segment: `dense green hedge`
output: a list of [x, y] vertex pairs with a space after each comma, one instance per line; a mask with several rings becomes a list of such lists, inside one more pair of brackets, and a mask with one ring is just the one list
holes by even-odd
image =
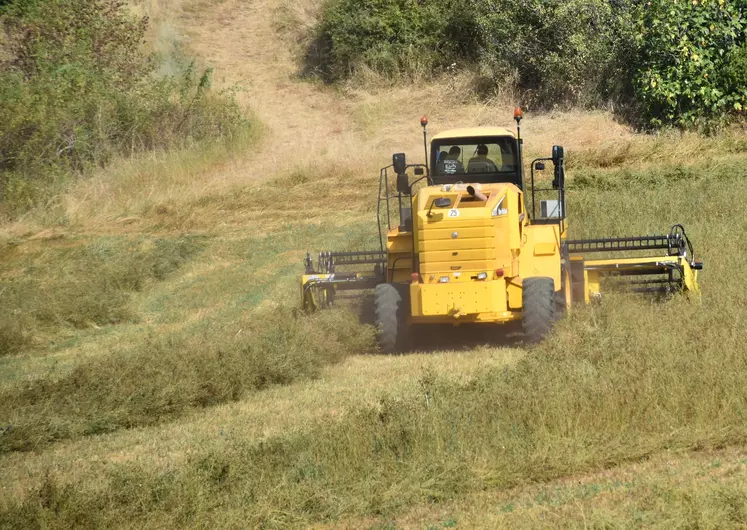
[[428, 0], [327, 0], [307, 56], [308, 67], [328, 81], [338, 81], [367, 68], [394, 78], [411, 75], [439, 76], [464, 67], [477, 70], [490, 87], [510, 85], [519, 90], [526, 105], [535, 106], [573, 105], [596, 106], [613, 103], [641, 125], [713, 125], [742, 110], [745, 87], [745, 0], [635, 0], [631, 2], [616, 0], [447, 0], [441, 3]]
[[650, 3], [639, 15], [636, 34], [638, 54], [635, 77], [636, 95], [644, 114], [654, 125], [673, 124], [684, 126], [721, 120], [729, 113], [742, 111], [747, 93], [747, 50], [745, 46], [746, 13], [742, 2], [719, 0], [659, 1]]
[[148, 19], [134, 19], [120, 0], [13, 0], [0, 8], [0, 20], [5, 36], [0, 41], [0, 198], [6, 212], [13, 212], [33, 204], [54, 183], [94, 165], [104, 165], [114, 157], [144, 150], [182, 146], [195, 141], [232, 135], [245, 125], [240, 110], [230, 98], [210, 93], [210, 71], [199, 72], [187, 61], [178, 75], [171, 77], [158, 76], [159, 58], [148, 53], [143, 43]]

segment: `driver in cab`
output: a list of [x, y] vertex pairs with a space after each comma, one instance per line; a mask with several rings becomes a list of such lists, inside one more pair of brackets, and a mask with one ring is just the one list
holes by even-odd
[[498, 172], [498, 169], [495, 163], [487, 157], [489, 151], [487, 145], [483, 144], [479, 144], [476, 149], [476, 156], [470, 159], [468, 166], [468, 173], [491, 173]]
[[438, 163], [438, 172], [442, 175], [449, 175], [464, 174], [464, 167], [459, 158], [461, 154], [461, 148], [458, 146], [452, 146], [449, 151], [448, 155], [445, 153], [441, 153], [441, 158]]

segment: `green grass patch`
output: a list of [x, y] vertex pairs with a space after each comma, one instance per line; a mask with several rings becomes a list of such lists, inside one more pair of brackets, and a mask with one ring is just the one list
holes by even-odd
[[248, 313], [242, 320], [164, 335], [151, 333], [137, 344], [105, 356], [83, 362], [58, 379], [44, 378], [11, 387], [3, 391], [0, 408], [0, 424], [5, 428], [0, 440], [0, 452], [38, 449], [53, 441], [109, 432], [124, 428], [156, 424], [180, 416], [190, 409], [207, 407], [239, 399], [248, 392], [316, 376], [324, 365], [339, 361], [351, 352], [363, 352], [372, 347], [372, 332], [360, 326], [354, 316], [341, 312], [327, 312], [311, 317], [300, 317], [295, 310], [279, 308], [263, 313]]
[[135, 320], [137, 316], [130, 303], [131, 293], [141, 290], [152, 281], [162, 280], [192, 258], [203, 247], [200, 238], [186, 237], [167, 239], [141, 238], [134, 240], [119, 238], [100, 238], [91, 243], [76, 241], [52, 243], [30, 252], [26, 247], [35, 245], [31, 243], [6, 248], [0, 278], [0, 355], [15, 354], [54, 335], [61, 330], [73, 328], [79, 329], [110, 325]]
[[[277, 436], [259, 443], [233, 439], [191, 455], [180, 469], [156, 471], [136, 465], [113, 466], [105, 475], [104, 489], [81, 491], [58, 480], [54, 484], [62, 496], [50, 505], [38, 490], [31, 491], [26, 501], [3, 514], [10, 521], [52, 520], [65, 525], [79, 516], [89, 526], [115, 526], [122, 520], [179, 526], [187, 521], [227, 525], [239, 520], [250, 526], [284, 527], [336, 521], [341, 518], [393, 516], [412, 504], [444, 502], [470, 492], [505, 488], [605, 468], [670, 449], [717, 447], [747, 440], [743, 417], [747, 407], [747, 365], [744, 353], [745, 333], [732, 330], [721, 311], [707, 312], [685, 300], [675, 300], [664, 306], [642, 305], [626, 296], [563, 322], [552, 338], [510, 368], [482, 371], [463, 382], [423, 371], [412, 398], [384, 394], [376, 405], [350, 410], [339, 422], [318, 424], [306, 432]], [[662, 322], [681, 322], [687, 326], [664, 326]]]

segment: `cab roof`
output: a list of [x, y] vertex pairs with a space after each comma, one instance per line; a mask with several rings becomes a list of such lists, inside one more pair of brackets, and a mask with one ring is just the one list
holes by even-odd
[[447, 130], [437, 134], [432, 137], [432, 140], [465, 138], [480, 137], [487, 137], [506, 136], [515, 137], [514, 132], [502, 127], [474, 127], [472, 128], [463, 128]]

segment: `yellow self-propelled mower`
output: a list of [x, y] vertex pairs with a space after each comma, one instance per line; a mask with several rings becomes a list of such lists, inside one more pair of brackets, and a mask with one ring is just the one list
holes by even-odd
[[[614, 276], [616, 281], [625, 281], [636, 291], [664, 294], [682, 291], [698, 294], [698, 272], [703, 265], [694, 259], [692, 247], [683, 227], [677, 224], [665, 235], [574, 240], [567, 238], [564, 161], [563, 147], [554, 145], [551, 157], [532, 160], [528, 180], [524, 177], [520, 131], [521, 111], [516, 109], [517, 134], [503, 128], [485, 127], [446, 131], [431, 138], [429, 157], [425, 117], [422, 121], [427, 164], [408, 164], [404, 154], [395, 154], [391, 165], [381, 170], [377, 213], [380, 249], [360, 252], [322, 252], [315, 265], [308, 254], [301, 283], [304, 309], [313, 310], [331, 305], [338, 291], [352, 289], [374, 289], [375, 318], [381, 351], [392, 352], [408, 349], [411, 327], [428, 325], [497, 324], [520, 321], [527, 341], [539, 341], [551, 328], [558, 315], [576, 303], [589, 303], [599, 298], [604, 277]], [[552, 180], [542, 177], [549, 163], [553, 165]], [[416, 177], [412, 182], [407, 173], [412, 169]], [[602, 258], [588, 259], [592, 253]]]

